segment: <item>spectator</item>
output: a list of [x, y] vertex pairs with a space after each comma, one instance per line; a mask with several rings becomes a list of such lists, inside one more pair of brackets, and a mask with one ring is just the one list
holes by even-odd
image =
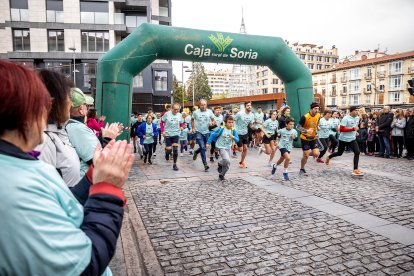
[[87, 126], [92, 129], [95, 133], [97, 137], [100, 137], [101, 133], [101, 128], [104, 127], [105, 116], [101, 115], [99, 119], [99, 123], [98, 124], [97, 117], [97, 113], [96, 109], [89, 109], [87, 115]]
[[107, 267], [114, 253], [122, 222], [125, 198], [121, 189], [125, 182], [133, 162], [133, 157], [129, 153], [131, 149], [126, 142], [112, 142], [101, 152], [97, 150], [94, 156], [94, 168], [89, 170], [85, 179], [90, 182], [69, 189], [59, 175], [55, 168], [37, 159], [38, 153], [32, 150], [42, 142], [51, 101], [51, 96], [38, 76], [33, 72], [23, 67], [6, 62], [0, 61], [0, 124], [0, 176], [2, 180], [0, 215], [2, 219], [2, 228], [0, 232], [0, 250], [2, 257], [0, 264], [1, 274], [8, 275], [111, 275], [110, 271]]
[[394, 152], [394, 157], [397, 158], [401, 158], [404, 146], [404, 129], [406, 125], [406, 119], [405, 119], [403, 110], [399, 109], [394, 113], [394, 118], [392, 124], [391, 123], [392, 130], [391, 135], [392, 133], [392, 137]]
[[410, 110], [412, 111], [407, 112], [406, 122], [405, 133], [405, 143], [407, 150], [407, 156], [406, 156], [408, 160], [414, 160], [414, 108]]
[[357, 140], [359, 149], [361, 153], [367, 154], [366, 148], [367, 146], [367, 142], [368, 134], [366, 126], [364, 122], [362, 120], [360, 123], [360, 126], [357, 132], [358, 132], [358, 134], [356, 138]]
[[378, 120], [378, 122], [376, 128], [380, 143], [380, 152], [375, 156], [380, 157], [390, 158], [390, 145], [391, 125], [394, 117], [392, 113], [390, 113], [390, 107], [388, 106], [384, 106], [383, 111]]
[[368, 131], [367, 142], [368, 151], [367, 155], [372, 156], [374, 155], [375, 151], [375, 140], [376, 136], [375, 123], [373, 123], [370, 121], [369, 120], [367, 131]]

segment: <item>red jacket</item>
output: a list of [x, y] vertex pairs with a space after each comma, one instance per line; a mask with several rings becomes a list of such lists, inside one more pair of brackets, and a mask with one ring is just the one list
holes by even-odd
[[104, 121], [100, 121], [99, 124], [96, 119], [92, 118], [87, 118], [87, 126], [94, 131], [97, 137], [98, 137], [101, 131], [101, 128], [104, 127]]

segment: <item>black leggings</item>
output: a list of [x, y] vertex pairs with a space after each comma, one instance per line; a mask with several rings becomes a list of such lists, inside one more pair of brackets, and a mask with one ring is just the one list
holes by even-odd
[[161, 140], [162, 136], [161, 129], [158, 129], [158, 135], [159, 141], [161, 144]]
[[319, 140], [323, 146], [324, 148], [320, 153], [318, 157], [318, 158], [322, 158], [327, 151], [328, 150], [328, 146], [329, 138], [319, 138]]
[[146, 144], [142, 145], [144, 146], [144, 154], [147, 158], [148, 157], [149, 162], [150, 161], [152, 156], [153, 150], [153, 146], [154, 144], [152, 143], [150, 144]]
[[329, 136], [330, 146], [329, 148], [333, 151], [331, 152], [335, 151], [336, 148], [338, 144], [338, 139], [337, 141], [336, 135], [332, 135], [332, 134]]
[[392, 136], [393, 145], [394, 149], [394, 156], [397, 157], [401, 157], [402, 155], [404, 145], [404, 141], [403, 136]]
[[327, 158], [331, 159], [338, 156], [341, 156], [345, 150], [346, 145], [347, 146], [353, 150], [354, 154], [354, 161], [353, 159], [354, 166], [354, 170], [358, 169], [359, 158], [360, 152], [358, 145], [358, 143], [354, 140], [350, 142], [347, 142], [339, 140], [338, 152], [333, 153]]
[[215, 151], [216, 147], [216, 142], [214, 141], [212, 141], [210, 149], [210, 153], [212, 156]]
[[157, 144], [157, 140], [156, 138], [153, 144], [153, 151], [151, 152], [155, 153], [156, 151]]

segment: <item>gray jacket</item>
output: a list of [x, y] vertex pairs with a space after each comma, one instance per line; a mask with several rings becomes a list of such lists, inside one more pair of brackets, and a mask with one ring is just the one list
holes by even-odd
[[406, 119], [404, 118], [400, 119], [398, 118], [394, 118], [392, 124], [391, 123], [392, 130], [391, 134], [393, 135], [391, 136], [404, 136], [404, 129], [406, 125]]

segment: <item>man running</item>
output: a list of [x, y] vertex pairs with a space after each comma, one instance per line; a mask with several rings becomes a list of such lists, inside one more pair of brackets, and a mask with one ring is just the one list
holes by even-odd
[[168, 162], [170, 156], [172, 151], [173, 160], [174, 164], [173, 165], [173, 170], [178, 171], [178, 168], [176, 164], [178, 156], [179, 135], [181, 129], [180, 125], [183, 123], [183, 119], [181, 113], [179, 113], [180, 107], [179, 103], [173, 103], [172, 110], [167, 112], [163, 115], [161, 119], [162, 121], [161, 128], [165, 141], [166, 145], [165, 150], [165, 157]]
[[308, 176], [308, 175], [305, 169], [305, 166], [310, 155], [317, 157], [319, 156], [319, 150], [317, 144], [316, 145], [318, 123], [320, 118], [319, 109], [319, 104], [315, 102], [311, 104], [309, 112], [300, 118], [299, 124], [297, 125], [297, 129], [301, 132], [300, 136], [302, 147], [303, 152], [303, 156], [301, 160], [301, 166], [299, 174], [303, 176]]
[[254, 116], [255, 116], [255, 127], [257, 128], [254, 132], [254, 138], [255, 142], [254, 145], [255, 147], [259, 146], [262, 140], [263, 136], [263, 131], [262, 133], [263, 127], [264, 117], [265, 117], [261, 107], [259, 107], [261, 106], [257, 107], [257, 111]]
[[237, 113], [234, 117], [235, 124], [235, 128], [239, 136], [238, 149], [241, 153], [241, 160], [239, 163], [239, 168], [247, 168], [247, 163], [246, 165], [245, 160], [247, 153], [247, 146], [249, 142], [248, 128], [256, 129], [253, 124], [254, 122], [254, 114], [250, 111], [252, 110], [252, 106], [251, 102], [245, 102], [244, 104], [245, 110]]
[[212, 111], [207, 108], [207, 101], [203, 99], [200, 102], [200, 107], [197, 111], [193, 112], [192, 119], [191, 118], [192, 129], [196, 134], [196, 140], [199, 147], [194, 153], [193, 160], [196, 160], [199, 153], [201, 153], [201, 156], [205, 171], [209, 169], [206, 159], [206, 145], [210, 134], [209, 130], [209, 126], [214, 122], [214, 115]]
[[[211, 131], [210, 130], [210, 135], [215, 131], [220, 128], [223, 122], [223, 116], [221, 113], [221, 108], [220, 106], [216, 106], [213, 108], [214, 112], [214, 119], [216, 123], [214, 126], [210, 127]], [[214, 158], [213, 154], [214, 154], [216, 159], [220, 158], [219, 157], [218, 149], [217, 151], [216, 148], [216, 142], [213, 140], [211, 144], [210, 153], [210, 161], [213, 162], [214, 162]]]
[[195, 140], [195, 134], [192, 129], [191, 122], [193, 112], [194, 108], [190, 106], [189, 111], [189, 112], [186, 118], [185, 117], [185, 121], [189, 130], [187, 139], [188, 137], [189, 153], [191, 155], [195, 154], [194, 153], [194, 148], [196, 143]]
[[350, 113], [343, 118], [340, 125], [340, 130], [338, 151], [333, 153], [327, 157], [326, 162], [325, 160], [326, 165], [329, 165], [331, 159], [338, 156], [341, 156], [345, 150], [346, 145], [353, 150], [354, 154], [354, 158], [353, 162], [354, 168], [352, 174], [357, 176], [361, 176], [365, 175], [358, 169], [359, 158], [360, 152], [356, 139], [360, 117], [359, 119], [359, 110], [357, 106], [351, 106], [350, 109]]

